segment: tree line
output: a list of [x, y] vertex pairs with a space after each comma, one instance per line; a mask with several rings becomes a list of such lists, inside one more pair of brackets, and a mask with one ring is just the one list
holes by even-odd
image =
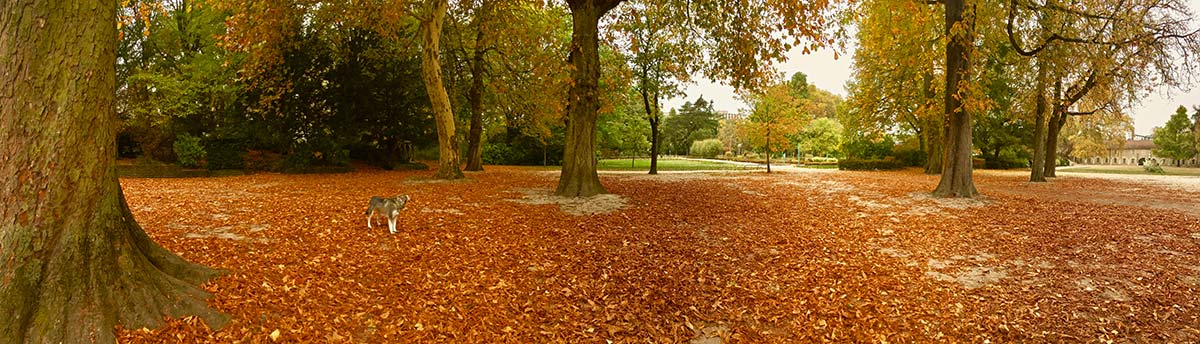
[[848, 110], [844, 119], [850, 141], [897, 141], [897, 147], [913, 147], [921, 153], [927, 174], [941, 173], [945, 185], [949, 171], [960, 174], [948, 189], [939, 188], [939, 194], [975, 194], [968, 178], [972, 156], [983, 159], [986, 165], [998, 167], [1031, 167], [1030, 181], [1045, 182], [1069, 156], [1098, 155], [1120, 148], [1133, 128], [1128, 112], [1157, 87], [1183, 87], [1192, 81], [1200, 48], [1200, 31], [1196, 28], [1194, 15], [1183, 1], [944, 1], [945, 6], [899, 0], [870, 0], [857, 3], [857, 38], [860, 46], [854, 57], [854, 77], [849, 86]]

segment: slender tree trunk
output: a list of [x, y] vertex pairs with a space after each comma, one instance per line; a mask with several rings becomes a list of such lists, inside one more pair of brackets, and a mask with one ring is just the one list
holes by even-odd
[[766, 160], [767, 168], [767, 172], [771, 174], [771, 157], [772, 153], [771, 142], [771, 129], [768, 125], [766, 132], [766, 144], [767, 156]]
[[[978, 194], [972, 178], [972, 119], [970, 114], [963, 109], [962, 101], [967, 95], [959, 89], [960, 83], [968, 81], [970, 44], [972, 35], [969, 31], [972, 25], [963, 19], [964, 0], [945, 0], [945, 18], [947, 34], [952, 36], [947, 42], [946, 55], [946, 76], [945, 109], [949, 125], [947, 135], [941, 179], [933, 195], [940, 197], [972, 197]], [[951, 30], [956, 26], [968, 28], [963, 30]]]
[[651, 121], [651, 145], [650, 154], [651, 156], [649, 174], [657, 174], [657, 160], [659, 153], [660, 146], [659, 141], [659, 123], [660, 117], [656, 115]]
[[483, 72], [484, 56], [483, 49], [484, 32], [481, 27], [477, 27], [477, 32], [475, 40], [475, 48], [471, 62], [472, 85], [468, 92], [471, 116], [468, 144], [467, 164], [465, 170], [470, 171], [483, 171], [481, 150], [482, 132], [482, 102], [484, 85], [483, 80]]
[[228, 319], [206, 306], [207, 293], [197, 286], [220, 273], [186, 261], [153, 242], [133, 218], [122, 194], [115, 170], [117, 119], [114, 103], [116, 52], [116, 4], [106, 1], [50, 1], [16, 0], [0, 3], [0, 95], [0, 174], [0, 227], [0, 343], [68, 343], [115, 342], [114, 325], [134, 328], [162, 326], [164, 317], [199, 316], [212, 327], [221, 327]]
[[651, 142], [650, 161], [649, 174], [657, 174], [657, 154], [658, 146], [657, 142], [658, 136], [658, 124], [661, 114], [658, 105], [658, 95], [650, 93], [644, 86], [641, 91], [644, 107], [651, 129]]
[[922, 130], [927, 147], [927, 159], [924, 173], [929, 175], [940, 174], [942, 170], [943, 162], [946, 133], [948, 130], [948, 123], [940, 115], [926, 121], [926, 128]]
[[428, 95], [430, 99], [438, 132], [439, 154], [439, 165], [434, 177], [441, 179], [458, 179], [464, 177], [461, 168], [456, 139], [454, 117], [448, 95], [442, 81], [439, 51], [440, 36], [448, 4], [446, 0], [426, 0], [420, 20], [422, 39], [422, 74]]
[[923, 77], [923, 94], [925, 99], [925, 103], [922, 107], [922, 115], [920, 121], [922, 127], [919, 136], [922, 142], [922, 149], [926, 155], [926, 160], [924, 173], [929, 175], [940, 174], [942, 167], [942, 158], [946, 125], [943, 115], [934, 116], [936, 91], [933, 86], [933, 77], [932, 73], [926, 73]]
[[1038, 57], [1036, 63], [1037, 70], [1035, 93], [1035, 118], [1034, 143], [1034, 152], [1031, 161], [1031, 171], [1030, 182], [1046, 182], [1044, 171], [1044, 165], [1046, 153], [1046, 121], [1047, 117], [1046, 84], [1046, 80], [1047, 66], [1042, 62], [1043, 58]]
[[468, 92], [471, 114], [468, 142], [468, 147], [466, 171], [483, 171], [482, 162], [482, 116], [483, 110], [482, 106], [484, 85], [485, 41], [485, 31], [483, 27], [485, 21], [491, 17], [491, 1], [485, 0], [480, 5], [479, 10], [476, 14], [475, 23], [476, 34], [471, 62], [472, 85]]
[[564, 149], [564, 156], [559, 183], [555, 193], [560, 196], [584, 197], [607, 192], [599, 180], [596, 168], [595, 150], [596, 122], [599, 108], [598, 85], [600, 70], [598, 47], [598, 23], [600, 18], [622, 1], [619, 0], [569, 0], [573, 24], [572, 41], [568, 60], [573, 67], [572, 72], [573, 82], [569, 90], [567, 111], [568, 121]]
[[1057, 149], [1058, 139], [1065, 121], [1068, 117], [1064, 109], [1055, 110], [1055, 114], [1051, 116], [1045, 144], [1047, 148], [1044, 167], [1044, 175], [1047, 177], [1056, 177], [1057, 157]]

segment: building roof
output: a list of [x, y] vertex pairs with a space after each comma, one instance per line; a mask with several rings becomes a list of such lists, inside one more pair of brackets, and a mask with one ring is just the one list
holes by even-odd
[[1154, 148], [1157, 146], [1150, 140], [1126, 140], [1123, 149], [1128, 150], [1149, 150]]

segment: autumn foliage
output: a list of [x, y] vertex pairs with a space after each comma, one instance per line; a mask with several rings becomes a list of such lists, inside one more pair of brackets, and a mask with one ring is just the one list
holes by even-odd
[[[977, 175], [977, 184], [986, 199], [935, 199], [927, 194], [937, 180], [918, 171], [684, 174], [601, 174], [612, 195], [562, 202], [550, 194], [558, 175], [546, 170], [487, 167], [487, 174], [470, 174], [464, 181], [433, 181], [423, 172], [367, 171], [341, 175], [258, 175], [202, 179], [123, 179], [132, 212], [154, 240], [189, 260], [229, 272], [204, 287], [215, 295], [211, 305], [233, 317], [227, 328], [213, 333], [192, 319], [177, 320], [161, 330], [123, 330], [122, 342], [380, 342], [676, 342], [713, 337], [745, 342], [925, 342], [936, 341], [1049, 342], [1124, 339], [1177, 342], [1198, 341], [1200, 270], [1200, 218], [1197, 187], [1181, 190], [1168, 185], [1069, 177], [1052, 184], [1028, 184], [1021, 173]], [[367, 229], [362, 212], [370, 195], [410, 194], [413, 200], [399, 218], [400, 234]]]

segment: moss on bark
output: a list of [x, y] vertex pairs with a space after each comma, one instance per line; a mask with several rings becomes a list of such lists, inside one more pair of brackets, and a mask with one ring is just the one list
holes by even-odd
[[215, 276], [217, 271], [187, 262], [154, 243], [136, 222], [122, 196], [115, 169], [115, 143], [117, 120], [114, 105], [115, 83], [115, 45], [103, 43], [116, 41], [115, 6], [107, 1], [58, 2], [23, 0], [0, 4], [0, 51], [11, 52], [0, 57], [0, 138], [0, 174], [17, 177], [0, 179], [0, 221], [0, 315], [0, 343], [61, 343], [114, 342], [114, 325], [132, 328], [161, 326], [164, 318], [197, 315], [216, 328], [224, 324], [226, 318], [206, 305], [208, 294], [197, 285]]

